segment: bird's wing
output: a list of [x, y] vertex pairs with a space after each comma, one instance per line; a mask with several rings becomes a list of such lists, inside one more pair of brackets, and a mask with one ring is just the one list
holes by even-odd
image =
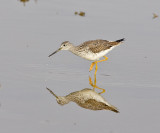
[[90, 105], [99, 107], [104, 108], [105, 107], [105, 103], [99, 102], [94, 99], [89, 99], [85, 101], [85, 104], [90, 104]]
[[94, 99], [90, 99], [86, 101], [85, 100], [85, 104], [87, 104], [91, 106], [95, 107], [100, 110], [104, 109], [113, 111], [117, 113], [119, 112], [116, 107], [112, 106], [113, 105], [108, 105], [102, 102], [99, 102]]
[[94, 53], [99, 53], [101, 51], [111, 48], [113, 46], [112, 43], [106, 40], [90, 40], [92, 41], [87, 41], [80, 45], [79, 47], [86, 47], [86, 48]]

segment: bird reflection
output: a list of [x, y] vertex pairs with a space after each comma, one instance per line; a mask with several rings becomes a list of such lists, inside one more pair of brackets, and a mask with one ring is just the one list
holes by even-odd
[[24, 6], [26, 5], [24, 4], [30, 0], [20, 0], [20, 2], [23, 2]]
[[[29, 0], [18, 0], [23, 3], [24, 7], [27, 1], [28, 3], [29, 1]], [[37, 0], [35, 0], [35, 3], [37, 3]]]
[[[63, 105], [67, 104], [72, 101], [73, 102], [74, 102], [81, 107], [92, 110], [110, 110], [117, 113], [119, 112], [117, 108], [114, 106], [108, 103], [100, 94], [104, 93], [105, 91], [105, 89], [99, 88], [96, 84], [96, 76], [95, 74], [94, 84], [92, 81], [91, 77], [89, 77], [89, 81], [90, 85], [94, 88], [92, 89], [88, 88], [82, 89], [83, 90], [73, 92], [65, 96], [57, 96], [53, 91], [48, 88], [47, 89], [51, 94], [55, 96], [58, 104]], [[103, 91], [99, 93], [98, 94], [95, 90], [95, 88], [102, 90]]]

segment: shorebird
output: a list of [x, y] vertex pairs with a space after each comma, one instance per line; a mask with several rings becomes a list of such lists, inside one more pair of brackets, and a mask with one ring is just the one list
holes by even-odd
[[[124, 38], [119, 40], [114, 41], [100, 40], [95, 40], [87, 41], [77, 46], [75, 46], [71, 43], [68, 41], [63, 42], [58, 50], [57, 50], [48, 56], [49, 57], [53, 55], [61, 50], [67, 50], [71, 52], [76, 55], [88, 60], [94, 61], [90, 66], [89, 72], [90, 71], [92, 70], [94, 65], [96, 65], [95, 70], [95, 75], [96, 73], [98, 68], [97, 63], [100, 62], [105, 61], [109, 58], [105, 56], [105, 55], [115, 47], [124, 41]], [[106, 58], [102, 60], [98, 60], [102, 57]]]
[[68, 95], [64, 96], [57, 96], [53, 91], [48, 88], [46, 88], [54, 97], [55, 95], [58, 104], [63, 105], [67, 104], [71, 101], [74, 102], [81, 107], [92, 110], [110, 110], [116, 113], [119, 113], [118, 109], [112, 105], [107, 102], [100, 94], [91, 89], [87, 88], [83, 89], [79, 91], [73, 92]]

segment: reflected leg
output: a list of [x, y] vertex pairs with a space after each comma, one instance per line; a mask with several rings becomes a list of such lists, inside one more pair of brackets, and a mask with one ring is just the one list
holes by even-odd
[[95, 88], [102, 90], [103, 91], [98, 94], [101, 94], [105, 92], [105, 89], [101, 88], [96, 85], [96, 73], [94, 76], [94, 85], [90, 76], [89, 77], [89, 84], [92, 86], [94, 91], [95, 91]]
[[93, 88], [94, 92], [95, 90], [95, 82], [94, 85], [90, 76], [89, 77], [89, 83]]

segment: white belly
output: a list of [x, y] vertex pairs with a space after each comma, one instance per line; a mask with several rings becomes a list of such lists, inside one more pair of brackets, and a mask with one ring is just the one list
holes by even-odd
[[99, 53], [95, 53], [89, 52], [88, 54], [84, 54], [80, 55], [81, 57], [87, 59], [88, 60], [92, 60], [93, 61], [98, 60], [102, 57], [104, 56], [114, 48], [114, 47], [111, 48], [107, 50], [103, 51], [102, 51]]

